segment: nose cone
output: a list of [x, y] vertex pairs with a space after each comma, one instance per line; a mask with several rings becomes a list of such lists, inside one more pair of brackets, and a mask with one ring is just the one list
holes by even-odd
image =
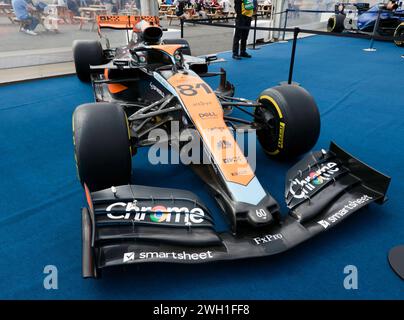
[[261, 208], [257, 206], [256, 208], [252, 208], [248, 211], [247, 216], [247, 218], [250, 224], [254, 226], [260, 226], [269, 225], [273, 223], [275, 221], [273, 215], [268, 209], [263, 207]]

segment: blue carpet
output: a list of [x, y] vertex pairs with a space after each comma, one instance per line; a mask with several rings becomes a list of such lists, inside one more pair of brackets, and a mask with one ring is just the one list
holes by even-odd
[[[320, 108], [322, 119], [322, 132], [316, 148], [328, 147], [329, 141], [334, 140], [351, 153], [392, 177], [388, 202], [382, 206], [372, 205], [325, 234], [281, 255], [260, 259], [192, 266], [180, 265], [145, 265], [107, 271], [101, 281], [81, 280], [81, 226], [80, 208], [84, 203], [83, 193], [76, 178], [71, 135], [71, 115], [77, 105], [92, 100], [91, 87], [80, 83], [75, 77], [42, 80], [0, 87], [0, 195], [0, 298], [35, 299], [87, 298], [92, 299], [213, 299], [217, 298], [244, 299], [323, 299], [404, 298], [403, 282], [389, 269], [386, 256], [391, 247], [404, 241], [404, 207], [403, 202], [404, 172], [402, 168], [404, 157], [404, 92], [403, 88], [404, 60], [399, 57], [404, 52], [390, 43], [376, 43], [377, 52], [369, 53], [362, 51], [369, 43], [363, 40], [316, 36], [298, 41], [294, 80], [300, 83], [313, 94]], [[260, 91], [286, 79], [290, 53], [290, 43], [270, 45], [253, 52], [253, 60], [231, 61], [229, 52], [221, 55], [230, 61], [222, 64], [228, 72], [229, 79], [237, 86], [237, 95], [255, 99]], [[191, 171], [180, 166], [153, 166], [147, 163], [145, 149], [134, 158], [134, 183], [193, 189], [217, 213], [217, 207], [208, 195], [203, 184], [196, 179]], [[282, 164], [270, 161], [259, 148], [257, 174], [262, 183], [281, 203], [285, 173], [290, 164]], [[47, 291], [43, 287], [43, 267], [49, 264], [58, 266], [59, 289]], [[345, 290], [343, 286], [343, 270], [346, 265], [356, 265], [359, 273], [359, 290]], [[218, 229], [225, 228], [223, 221], [219, 220]]]

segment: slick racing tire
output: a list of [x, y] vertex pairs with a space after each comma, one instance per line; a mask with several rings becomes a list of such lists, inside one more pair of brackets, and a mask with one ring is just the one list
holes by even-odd
[[328, 19], [327, 26], [327, 30], [328, 32], [332, 32], [341, 33], [344, 29], [344, 25], [345, 15], [341, 14], [337, 14], [332, 16]]
[[[90, 69], [90, 65], [102, 65], [104, 62], [104, 58], [102, 46], [99, 41], [85, 40], [77, 40], [73, 42], [73, 54], [76, 72], [77, 76], [81, 81], [86, 82], [90, 82], [91, 78], [91, 73], [98, 73]], [[98, 72], [99, 74], [102, 70]]]
[[161, 42], [164, 44], [175, 44], [184, 45], [188, 46], [181, 49], [182, 54], [189, 55], [191, 55], [191, 49], [188, 41], [184, 39], [165, 39]]
[[90, 191], [95, 191], [108, 188], [114, 186], [129, 184], [131, 180], [131, 160], [132, 152], [130, 142], [127, 117], [123, 109], [115, 104], [109, 103], [91, 103], [78, 106], [74, 112], [73, 117], [73, 139], [77, 168], [80, 181], [83, 185], [86, 184]]
[[282, 159], [294, 158], [307, 152], [314, 146], [318, 139], [320, 131], [320, 115], [316, 104], [313, 98], [306, 90], [301, 87], [293, 85], [284, 85], [267, 89], [261, 93], [258, 100], [263, 106], [255, 108], [255, 122], [262, 127], [257, 130], [257, 137], [265, 152], [270, 156]]
[[397, 45], [395, 46], [404, 47], [404, 22], [397, 26], [396, 30], [395, 28], [394, 37], [394, 43]]

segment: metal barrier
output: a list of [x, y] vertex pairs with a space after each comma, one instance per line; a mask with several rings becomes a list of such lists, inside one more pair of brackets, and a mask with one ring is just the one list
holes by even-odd
[[[209, 22], [210, 25], [213, 21], [221, 21], [226, 20], [226, 21], [230, 20], [234, 20], [238, 17], [234, 16], [231, 16], [233, 17], [227, 17], [213, 18], [193, 19], [180, 19], [181, 38], [183, 38], [184, 30], [184, 23], [194, 23], [195, 21], [202, 22]], [[258, 17], [263, 17], [268, 16], [265, 14], [261, 14], [257, 15], [254, 15], [254, 17], [255, 21]], [[256, 21], [255, 23], [255, 27], [256, 25]]]
[[[289, 12], [297, 12], [314, 13], [335, 13], [335, 11], [323, 10], [309, 10], [301, 9], [303, 10], [297, 9], [290, 9], [288, 8], [284, 11], [286, 14], [284, 22], [284, 29], [285, 27], [286, 29], [288, 20]], [[283, 32], [282, 40], [285, 40], [285, 32]]]
[[[212, 21], [234, 20], [236, 19], [236, 15], [232, 17], [213, 18], [195, 19], [181, 19], [180, 22], [181, 38], [184, 38], [184, 23], [187, 23], [202, 24], [197, 22], [207, 22], [209, 23], [205, 25], [210, 25], [215, 26]], [[256, 31], [258, 30], [262, 30], [257, 27], [257, 21], [258, 17], [267, 17], [267, 15], [265, 14], [257, 14], [255, 15], [254, 16], [254, 28], [251, 28], [254, 30], [253, 41], [253, 49], [256, 49]], [[271, 16], [280, 14], [281, 15], [288, 11], [286, 10], [281, 12], [276, 13], [272, 13]]]
[[[315, 30], [303, 29], [297, 27], [294, 28], [256, 27], [256, 18], [254, 27], [235, 27], [237, 26], [221, 23], [214, 23], [213, 20], [224, 20], [222, 19], [206, 19], [184, 20], [181, 24], [181, 37], [184, 38], [183, 26], [183, 22], [190, 22], [194, 24], [206, 25], [216, 27], [246, 29], [250, 30], [253, 29], [255, 35], [256, 30], [285, 32], [293, 32], [293, 38], [289, 70], [287, 83], [292, 85], [293, 73], [296, 51], [298, 35], [301, 33], [317, 35], [352, 38], [371, 39], [370, 47], [373, 48], [373, 44], [374, 40], [385, 40], [389, 41], [398, 40], [402, 40], [403, 36], [393, 37], [381, 36], [375, 33], [379, 24], [380, 16], [382, 9], [378, 12], [378, 17], [373, 30], [372, 34], [360, 33], [339, 33]], [[286, 9], [286, 10], [277, 14], [287, 13], [295, 9]], [[298, 10], [301, 11], [318, 12], [320, 11], [308, 10]], [[254, 49], [256, 40], [254, 37]], [[331, 11], [323, 11], [327, 13]], [[374, 50], [366, 50], [369, 51], [376, 51]]]

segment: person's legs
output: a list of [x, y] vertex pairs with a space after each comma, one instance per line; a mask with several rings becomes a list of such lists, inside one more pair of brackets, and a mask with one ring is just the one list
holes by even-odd
[[36, 25], [32, 16], [28, 16], [20, 19], [21, 23], [22, 21], [23, 28], [21, 29], [26, 30], [33, 30], [32, 27], [32, 26], [36, 27]]
[[19, 18], [20, 24], [20, 31], [23, 32], [24, 32], [31, 23], [31, 20], [28, 18]]
[[236, 29], [235, 30], [233, 41], [233, 46], [232, 50], [233, 52], [233, 56], [238, 56], [239, 54], [239, 44], [241, 37], [242, 30], [238, 28], [241, 24], [241, 21], [243, 16], [237, 16], [235, 20]]
[[31, 31], [35, 31], [34, 30], [39, 23], [39, 20], [37, 18], [30, 16], [29, 19], [30, 19], [30, 23], [28, 25], [26, 29]]
[[27, 16], [23, 18], [20, 18], [21, 23], [22, 21], [22, 26], [20, 30], [21, 31], [28, 34], [32, 35], [36, 35], [38, 34], [33, 31], [35, 29], [39, 22], [35, 17], [29, 16]]
[[[241, 31], [243, 31], [241, 36], [240, 53], [241, 51], [240, 55], [242, 55], [246, 54], [246, 48], [249, 31], [249, 29], [244, 29]], [[251, 25], [251, 17], [243, 16], [243, 20], [242, 25], [245, 27], [250, 27]]]

